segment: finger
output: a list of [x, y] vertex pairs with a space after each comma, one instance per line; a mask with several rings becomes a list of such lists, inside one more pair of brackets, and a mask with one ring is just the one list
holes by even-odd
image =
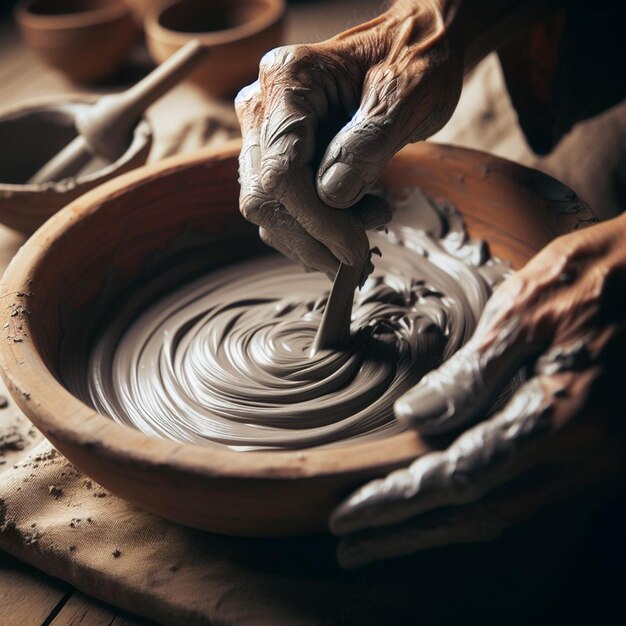
[[369, 244], [364, 230], [359, 222], [350, 212], [338, 211], [324, 204], [318, 196], [315, 188], [311, 163], [315, 146], [315, 129], [319, 118], [326, 110], [324, 95], [318, 88], [283, 87], [272, 97], [269, 112], [263, 123], [260, 139], [261, 147], [261, 184], [265, 192], [279, 201], [313, 238], [325, 245], [340, 261], [350, 266], [355, 266], [365, 261], [369, 253]]
[[534, 378], [521, 387], [501, 412], [465, 432], [446, 451], [432, 452], [418, 459], [407, 468], [393, 472], [385, 478], [373, 481], [360, 488], [334, 511], [329, 525], [333, 533], [342, 535], [367, 528], [396, 524], [439, 507], [469, 503], [503, 482], [520, 473], [532, 459], [520, 453], [547, 436], [554, 428], [551, 419], [555, 383], [547, 378]]
[[557, 498], [569, 495], [571, 478], [568, 472], [544, 468], [538, 471], [527, 473], [520, 479], [495, 492], [477, 503], [435, 511], [391, 527], [370, 529], [341, 538], [336, 554], [342, 567], [349, 569], [360, 567], [369, 563], [407, 555], [420, 551], [456, 544], [482, 542], [497, 539], [506, 528], [525, 520]]
[[415, 387], [397, 400], [394, 406], [395, 416], [400, 422], [425, 434], [440, 434], [470, 423], [485, 415], [496, 400], [503, 387], [523, 365], [540, 351], [541, 346], [524, 340], [521, 336], [522, 325], [519, 318], [515, 317], [502, 324], [501, 329], [487, 346], [479, 344], [477, 335], [440, 367], [426, 375]]
[[264, 242], [295, 262], [303, 266], [310, 271], [314, 270], [323, 272], [332, 283], [339, 267], [339, 261], [325, 248], [315, 240], [311, 241], [309, 235], [304, 232], [300, 233], [291, 231], [268, 230], [261, 228], [259, 232], [261, 238]]
[[316, 178], [317, 191], [321, 199], [331, 207], [346, 208], [356, 203], [376, 182], [389, 161], [396, 152], [407, 144], [428, 137], [429, 120], [433, 107], [428, 103], [422, 103], [418, 96], [421, 82], [422, 91], [428, 91], [425, 81], [421, 81], [419, 76], [407, 77], [397, 73], [390, 67], [377, 66], [371, 70], [366, 77], [360, 106], [352, 118], [331, 141], [320, 164]]
[[354, 207], [350, 210], [365, 230], [371, 230], [385, 225], [391, 220], [392, 214], [389, 202], [383, 197], [372, 195], [367, 195]]
[[[259, 173], [260, 165], [260, 130], [252, 125], [256, 123], [256, 118], [240, 107], [240, 118], [244, 139], [239, 159], [240, 191], [240, 211], [247, 220], [261, 227], [260, 235], [264, 242], [273, 247], [291, 259], [307, 268], [321, 271], [332, 278], [336, 274], [338, 262], [328, 249], [310, 236], [285, 209], [280, 203], [266, 193], [261, 186]], [[253, 107], [250, 98], [254, 98], [254, 88], [247, 92], [247, 106]]]

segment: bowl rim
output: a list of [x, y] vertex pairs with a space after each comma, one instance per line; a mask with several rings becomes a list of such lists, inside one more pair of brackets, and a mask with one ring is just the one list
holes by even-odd
[[14, 15], [19, 24], [26, 28], [31, 28], [43, 30], [66, 30], [84, 28], [113, 22], [130, 15], [130, 9], [123, 0], [112, 0], [110, 4], [101, 7], [78, 12], [71, 12], [51, 15], [35, 13], [31, 10], [33, 5], [46, 0], [21, 0], [14, 9]]
[[[86, 185], [92, 185], [100, 179], [104, 179], [110, 176], [123, 167], [142, 150], [145, 145], [151, 143], [153, 131], [149, 118], [143, 114], [133, 131], [133, 137], [131, 143], [125, 151], [117, 160], [103, 168], [74, 180], [71, 185], [64, 181], [40, 183], [39, 184], [27, 183], [21, 184], [0, 182], [0, 192], [5, 192], [13, 194], [36, 193], [52, 193], [63, 194]], [[101, 97], [97, 95], [74, 93], [27, 99], [16, 104], [0, 108], [0, 122], [6, 117], [23, 112], [49, 108], [66, 104], [75, 104], [94, 105]]]
[[214, 31], [195, 32], [191, 33], [169, 29], [160, 23], [161, 15], [172, 6], [193, 0], [169, 0], [165, 2], [156, 2], [151, 4], [144, 17], [144, 30], [149, 38], [162, 43], [175, 46], [182, 46], [191, 39], [198, 39], [206, 46], [213, 46], [232, 43], [254, 36], [272, 27], [283, 18], [286, 8], [285, 0], [252, 0], [266, 5], [266, 7], [259, 16], [242, 24], [222, 30]]
[[[61, 451], [76, 445], [124, 468], [169, 470], [206, 478], [263, 480], [325, 478], [341, 475], [379, 475], [391, 468], [407, 465], [430, 448], [411, 430], [383, 439], [346, 444], [341, 447], [262, 451], [247, 453], [150, 437], [135, 429], [115, 422], [110, 418], [100, 414], [71, 394], [47, 367], [32, 337], [33, 323], [29, 316], [11, 316], [10, 311], [18, 304], [27, 309], [38, 268], [46, 263], [47, 250], [101, 206], [152, 180], [191, 167], [201, 166], [207, 169], [225, 160], [236, 159], [241, 147], [241, 139], [235, 139], [220, 146], [170, 158], [129, 172], [88, 192], [51, 217], [21, 248], [8, 266], [0, 285], [4, 337], [0, 344], [0, 372], [13, 398], [22, 410], [52, 443], [61, 447]], [[523, 166], [476, 150], [427, 142], [406, 147], [405, 151], [434, 151], [436, 158], [464, 154], [494, 164], [500, 162], [519, 170], [529, 170]]]

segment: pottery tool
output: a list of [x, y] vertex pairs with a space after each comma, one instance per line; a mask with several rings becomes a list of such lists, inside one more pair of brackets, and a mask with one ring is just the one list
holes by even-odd
[[350, 339], [350, 327], [353, 301], [355, 290], [359, 284], [363, 270], [363, 265], [351, 267], [341, 263], [334, 280], [324, 312], [311, 351], [311, 356], [323, 349], [338, 348], [344, 345]]
[[206, 50], [198, 40], [192, 40], [138, 83], [126, 91], [118, 94], [104, 96], [93, 106], [77, 117], [76, 124], [78, 136], [30, 178], [29, 182], [34, 184], [52, 181], [57, 182], [65, 178], [76, 175], [96, 154], [112, 161], [117, 160], [127, 149], [132, 132], [145, 109], [170, 90], [204, 59]]

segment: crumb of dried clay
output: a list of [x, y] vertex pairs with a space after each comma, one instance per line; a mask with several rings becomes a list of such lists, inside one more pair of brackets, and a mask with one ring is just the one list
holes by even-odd
[[48, 489], [49, 489], [50, 496], [51, 494], [55, 499], [59, 499], [63, 494], [63, 489], [59, 487], [54, 485], [50, 485]]
[[107, 495], [107, 493], [105, 492], [97, 492], [93, 494], [93, 497], [102, 498], [106, 497]]
[[120, 557], [122, 553], [120, 549], [118, 548], [117, 548], [112, 552], [112, 556], [115, 558], [119, 558]]
[[4, 452], [6, 450], [19, 451], [24, 449], [26, 443], [22, 434], [17, 424], [13, 424], [2, 430], [4, 431], [0, 435], [0, 452]]

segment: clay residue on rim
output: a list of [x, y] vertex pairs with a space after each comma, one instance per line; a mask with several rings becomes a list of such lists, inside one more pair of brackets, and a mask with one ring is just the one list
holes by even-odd
[[[469, 340], [492, 289], [509, 270], [504, 264], [489, 258], [485, 244], [467, 238], [460, 216], [452, 207], [438, 206], [414, 189], [397, 207], [393, 228], [372, 235], [372, 244], [383, 252], [375, 271], [356, 298], [352, 324], [353, 340], [345, 351], [322, 350], [311, 359], [310, 350], [330, 287], [323, 275], [305, 273], [280, 257], [256, 260], [221, 269], [186, 285], [142, 311], [137, 309], [140, 293], [113, 316], [91, 352], [87, 384], [71, 390], [99, 411], [154, 436], [242, 450], [264, 448], [293, 449], [388, 436], [404, 429], [393, 417], [394, 401]], [[70, 382], [86, 374], [66, 371], [63, 377]]]

